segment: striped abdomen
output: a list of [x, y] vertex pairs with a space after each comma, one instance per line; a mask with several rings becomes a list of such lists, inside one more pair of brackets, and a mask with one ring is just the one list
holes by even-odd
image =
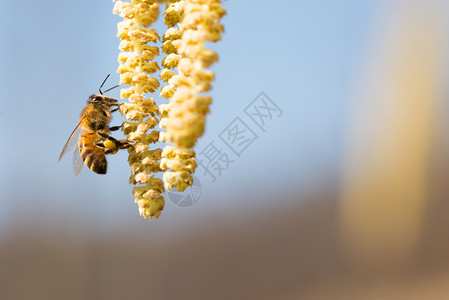
[[98, 135], [95, 133], [86, 133], [84, 130], [79, 137], [79, 149], [81, 157], [84, 163], [89, 169], [98, 174], [106, 174], [107, 168], [107, 162], [105, 154], [104, 149], [94, 144], [98, 140]]

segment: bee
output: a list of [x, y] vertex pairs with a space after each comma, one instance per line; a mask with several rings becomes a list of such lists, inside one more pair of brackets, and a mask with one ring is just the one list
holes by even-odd
[[[118, 140], [109, 135], [111, 131], [118, 130], [121, 126], [108, 127], [112, 117], [112, 113], [119, 109], [118, 100], [105, 96], [101, 89], [110, 75], [109, 73], [99, 88], [100, 94], [95, 94], [90, 96], [84, 109], [82, 110], [78, 124], [71, 134], [63, 148], [59, 157], [58, 161], [77, 144], [73, 156], [73, 167], [75, 175], [79, 174], [84, 163], [89, 169], [98, 174], [106, 174], [107, 170], [107, 165], [106, 154], [115, 154], [121, 149], [129, 148], [133, 146], [126, 140]], [[119, 86], [117, 85], [105, 91], [106, 92]]]

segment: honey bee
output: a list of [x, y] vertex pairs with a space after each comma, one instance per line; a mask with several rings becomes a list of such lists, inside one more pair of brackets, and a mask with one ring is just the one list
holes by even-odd
[[[70, 151], [76, 143], [77, 144], [73, 156], [73, 167], [75, 175], [79, 174], [84, 163], [89, 169], [98, 174], [106, 174], [107, 170], [107, 165], [106, 154], [114, 154], [121, 149], [127, 148], [133, 146], [126, 140], [118, 140], [109, 135], [111, 131], [117, 130], [122, 126], [108, 127], [112, 117], [112, 113], [119, 109], [118, 100], [105, 96], [101, 89], [110, 75], [107, 76], [99, 88], [100, 94], [95, 94], [90, 96], [86, 105], [82, 111], [80, 117], [78, 124], [73, 131], [67, 141], [62, 150], [58, 160], [61, 160], [64, 154]], [[116, 87], [115, 86], [105, 91], [106, 92]]]

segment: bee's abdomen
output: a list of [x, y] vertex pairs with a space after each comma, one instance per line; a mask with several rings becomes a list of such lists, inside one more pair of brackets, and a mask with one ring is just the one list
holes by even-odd
[[84, 163], [89, 169], [98, 174], [106, 174], [107, 170], [107, 162], [106, 157], [104, 151], [101, 147], [96, 146], [94, 143], [97, 137], [96, 134], [90, 134], [86, 135], [82, 135], [80, 140], [79, 148], [81, 157]]

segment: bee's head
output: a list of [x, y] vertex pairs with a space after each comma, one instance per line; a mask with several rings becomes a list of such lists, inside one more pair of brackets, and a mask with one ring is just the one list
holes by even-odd
[[103, 92], [102, 91], [101, 89], [106, 81], [110, 75], [109, 73], [101, 85], [99, 89], [100, 94], [94, 94], [89, 97], [88, 104], [91, 103], [96, 103], [109, 106], [109, 107], [113, 105], [117, 105], [117, 100], [103, 95], [105, 93], [119, 86], [119, 85], [113, 86], [115, 87], [110, 88]]
[[88, 103], [96, 103], [108, 105], [112, 105], [117, 103], [118, 101], [115, 99], [99, 94], [94, 94], [89, 97]]

